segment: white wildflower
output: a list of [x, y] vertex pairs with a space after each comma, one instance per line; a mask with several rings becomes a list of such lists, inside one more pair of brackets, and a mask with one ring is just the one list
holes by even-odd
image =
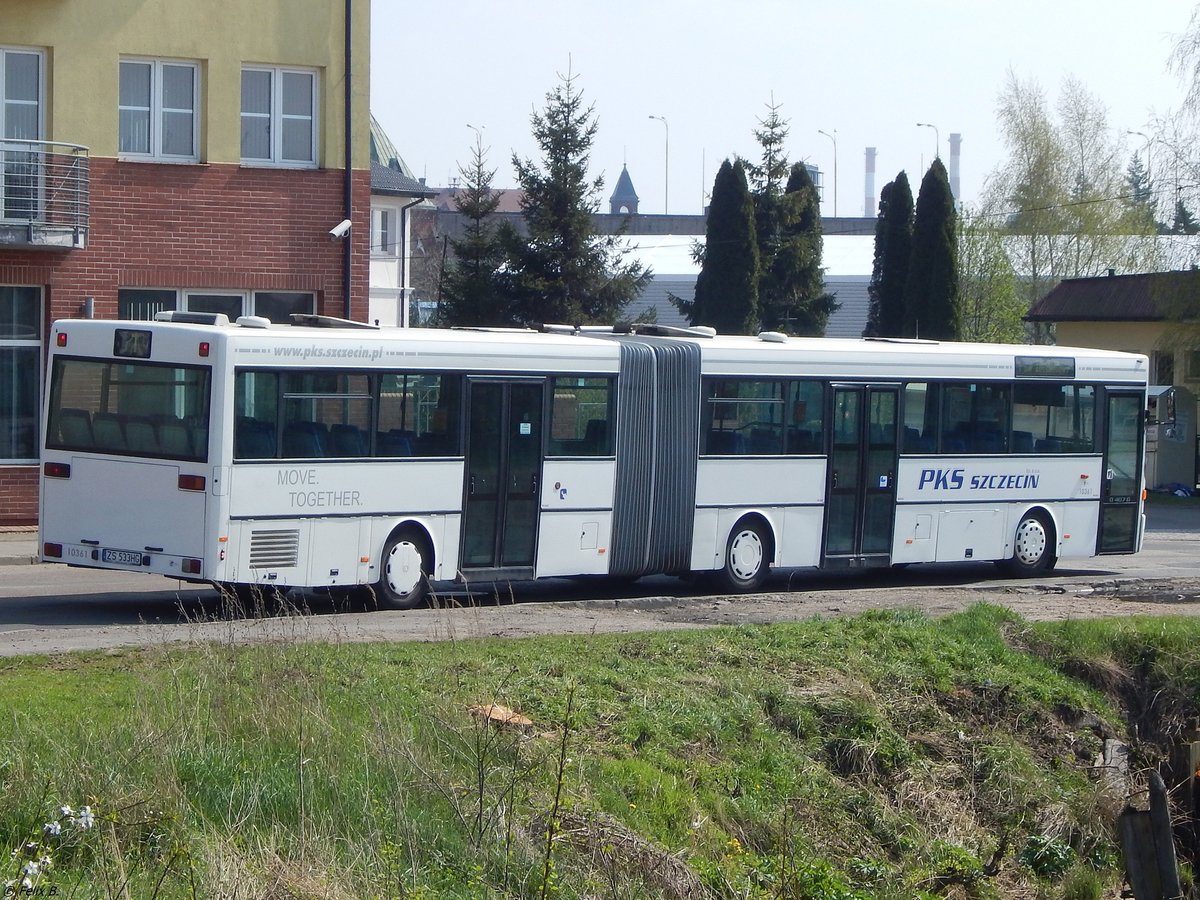
[[60, 836], [62, 829], [61, 823], [57, 821], [46, 822], [43, 827], [44, 833], [50, 836]]
[[60, 807], [60, 815], [63, 817], [73, 817], [74, 813], [73, 809], [68, 805], [64, 805]]
[[24, 876], [31, 877], [37, 876], [41, 867], [39, 862], [30, 860], [24, 864], [21, 871]]
[[75, 821], [80, 828], [87, 829], [91, 828], [94, 824], [94, 816], [90, 807], [85, 805], [81, 809]]
[[22, 879], [21, 884], [22, 889], [27, 892], [32, 892], [34, 885], [33, 881], [27, 877]]

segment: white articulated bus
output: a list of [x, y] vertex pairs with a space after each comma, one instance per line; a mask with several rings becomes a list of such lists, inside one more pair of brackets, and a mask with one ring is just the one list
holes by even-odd
[[307, 316], [285, 326], [254, 318], [164, 312], [159, 322], [66, 320], [53, 324], [42, 435], [41, 559], [82, 566], [144, 572], [235, 587], [373, 587], [381, 604], [404, 609], [424, 602], [431, 582], [516, 580], [554, 576], [715, 573], [729, 590], [757, 589], [771, 567], [831, 568], [992, 559], [1016, 574], [1043, 571], [1062, 559], [1138, 551], [1144, 530], [1142, 462], [1147, 363], [1144, 356], [1087, 349], [917, 341], [731, 337], [648, 326], [629, 331], [397, 330]]

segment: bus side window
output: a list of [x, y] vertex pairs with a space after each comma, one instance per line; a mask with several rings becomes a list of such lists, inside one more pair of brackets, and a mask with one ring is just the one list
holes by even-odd
[[939, 385], [921, 382], [905, 384], [904, 398], [902, 442], [901, 453], [931, 453], [937, 451], [938, 405]]

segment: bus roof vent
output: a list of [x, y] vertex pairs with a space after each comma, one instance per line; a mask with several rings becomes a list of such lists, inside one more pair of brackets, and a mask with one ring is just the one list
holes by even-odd
[[709, 326], [698, 326], [686, 327], [663, 325], [652, 323], [632, 323], [633, 332], [639, 335], [665, 337], [693, 337], [714, 338], [717, 333], [715, 329]]
[[938, 345], [940, 341], [929, 339], [876, 336], [864, 336], [863, 341], [917, 345]]
[[760, 341], [774, 343], [786, 343], [788, 339], [787, 335], [783, 333], [775, 331], [764, 331], [757, 334]]
[[264, 329], [269, 328], [271, 324], [270, 320], [266, 317], [245, 315], [238, 317], [235, 324], [239, 326], [247, 328]]
[[222, 313], [192, 312], [173, 310], [164, 310], [155, 314], [154, 320], [161, 322], [222, 326], [230, 325], [228, 316]]
[[293, 325], [310, 327], [364, 329], [379, 330], [379, 326], [366, 323], [329, 316], [299, 313], [291, 313], [290, 318]]

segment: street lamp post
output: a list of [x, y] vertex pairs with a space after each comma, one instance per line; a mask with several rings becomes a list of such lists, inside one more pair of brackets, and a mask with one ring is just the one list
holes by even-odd
[[834, 184], [834, 217], [837, 218], [838, 167], [836, 128], [831, 134], [823, 130], [817, 129], [819, 133], [829, 138], [833, 142], [834, 158], [833, 172]]
[[1142, 137], [1145, 141], [1145, 149], [1147, 158], [1146, 163], [1147, 176], [1151, 176], [1151, 146], [1153, 139], [1144, 133], [1139, 131], [1128, 130], [1126, 133], [1129, 135]]
[[668, 121], [664, 116], [650, 115], [648, 118], [660, 121], [664, 126], [664, 215], [669, 213], [669, 126]]
[[927, 127], [933, 129], [935, 133], [935, 152], [934, 159], [940, 159], [940, 133], [936, 125], [928, 123], [916, 123], [918, 127]]

